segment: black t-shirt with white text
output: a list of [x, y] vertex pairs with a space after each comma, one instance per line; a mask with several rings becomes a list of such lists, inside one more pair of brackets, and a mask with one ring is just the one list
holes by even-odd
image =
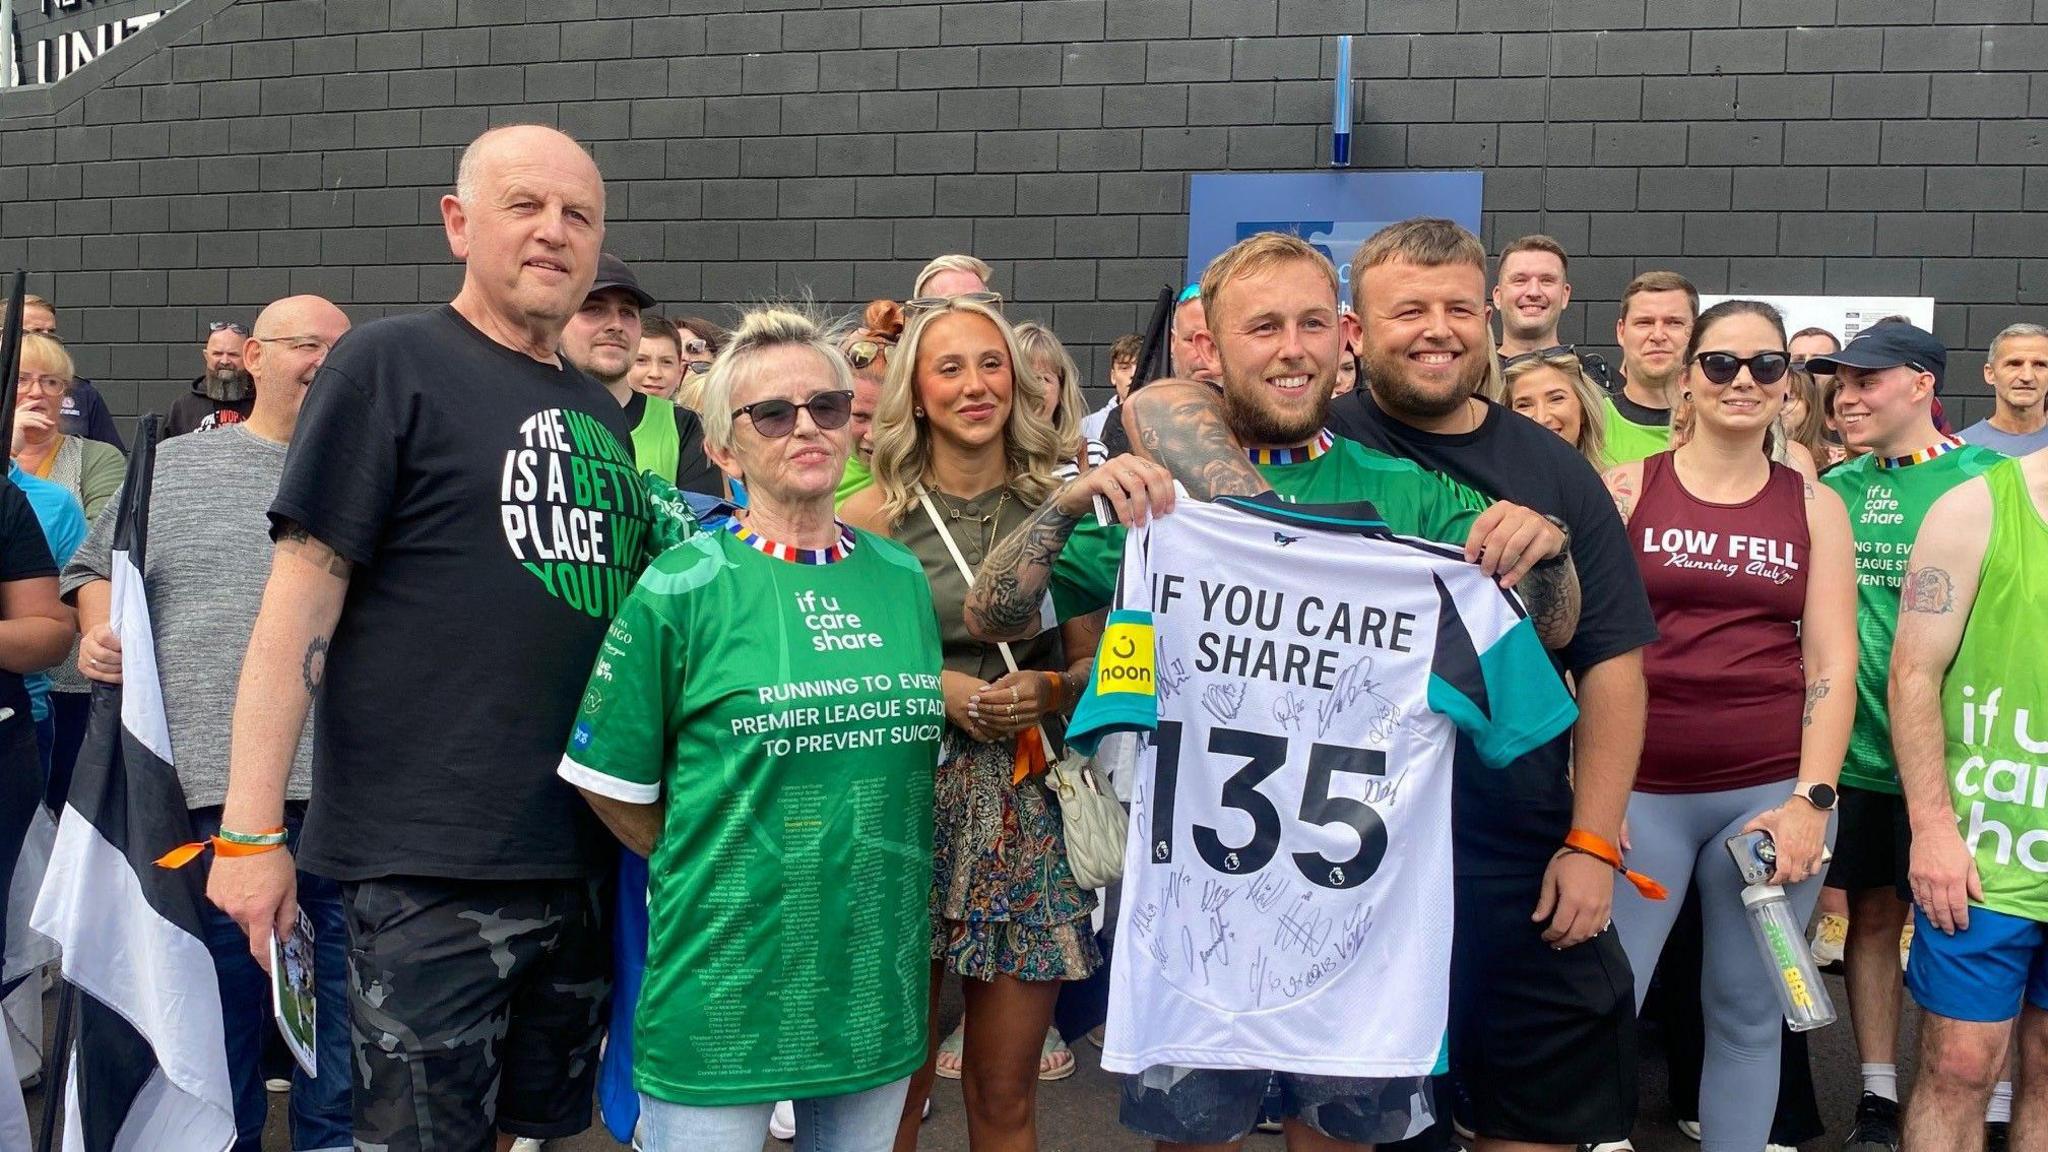
[[[57, 571], [42, 529], [29, 500], [0, 469], [0, 583], [55, 576]], [[31, 703], [22, 674], [0, 669], [0, 708], [12, 709], [13, 714], [3, 722], [9, 725], [30, 720]]]
[[345, 605], [331, 642], [317, 702], [312, 793], [300, 863], [315, 873], [347, 881], [402, 874], [478, 880], [569, 877], [601, 871], [613, 847], [581, 798], [554, 773], [605, 630], [643, 568], [649, 514], [622, 408], [604, 388], [572, 367], [546, 365], [491, 340], [449, 307], [362, 325], [339, 342], [310, 387], [271, 512], [274, 529], [294, 522], [352, 564]]
[[[1561, 518], [1570, 529], [1570, 549], [1582, 591], [1582, 615], [1572, 642], [1552, 657], [1561, 670], [1576, 673], [1654, 641], [1657, 634], [1641, 575], [1613, 500], [1596, 471], [1561, 437], [1525, 417], [1490, 402], [1478, 429], [1458, 435], [1420, 431], [1385, 414], [1366, 388], [1333, 400], [1328, 425], [1342, 436], [1448, 476], [1491, 497]], [[1570, 735], [1566, 734], [1499, 771], [1482, 766], [1466, 738], [1460, 737], [1454, 787], [1455, 868], [1460, 875], [1515, 875], [1542, 871], [1571, 828]]]

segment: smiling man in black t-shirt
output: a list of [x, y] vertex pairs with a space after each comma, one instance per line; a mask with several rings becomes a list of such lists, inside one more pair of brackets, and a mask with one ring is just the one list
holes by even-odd
[[[528, 125], [491, 130], [469, 146], [442, 212], [453, 253], [467, 264], [462, 289], [450, 306], [361, 326], [338, 344], [312, 385], [271, 513], [277, 552], [239, 687], [223, 830], [259, 838], [281, 824], [282, 784], [308, 708], [317, 693], [313, 785], [299, 865], [342, 882], [350, 935], [355, 1139], [363, 1147], [487, 1149], [497, 1135], [560, 1138], [587, 1127], [610, 959], [598, 883], [614, 860], [615, 845], [554, 769], [607, 625], [641, 570], [649, 509], [618, 403], [558, 354], [561, 331], [593, 283], [604, 226], [604, 189], [596, 165], [575, 141], [552, 129]], [[283, 851], [217, 859], [208, 894], [247, 930], [258, 956], [293, 924], [293, 863]]]
[[1493, 359], [1485, 316], [1484, 254], [1476, 238], [1449, 221], [1419, 220], [1390, 227], [1358, 250], [1353, 269], [1369, 385], [1333, 402], [1329, 420], [1337, 434], [1451, 477], [1491, 497], [1527, 506], [1564, 524], [1582, 588], [1582, 612], [1575, 638], [1553, 658], [1575, 678], [1582, 718], [1572, 732], [1499, 771], [1486, 770], [1461, 736], [1454, 779], [1455, 917], [1450, 1048], [1452, 1070], [1461, 1083], [1459, 1120], [1476, 1132], [1481, 1151], [1505, 1142], [1568, 1148], [1628, 1137], [1635, 1114], [1634, 1006], [1630, 968], [1608, 920], [1616, 876], [1610, 865], [1564, 844], [1574, 831], [1616, 845], [1641, 749], [1646, 701], [1640, 651], [1657, 633], [1625, 531], [1597, 473], [1564, 441], [1540, 426], [1476, 395]]

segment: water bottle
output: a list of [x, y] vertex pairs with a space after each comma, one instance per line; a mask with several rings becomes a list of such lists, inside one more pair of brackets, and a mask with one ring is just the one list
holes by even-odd
[[1758, 883], [1743, 888], [1742, 899], [1766, 966], [1771, 972], [1788, 1028], [1800, 1033], [1822, 1027], [1836, 1020], [1836, 1013], [1805, 943], [1804, 932], [1782, 887]]
[[1119, 801], [1127, 805], [1131, 803], [1137, 774], [1138, 753], [1141, 746], [1141, 733], [1126, 729], [1111, 731], [1103, 735], [1098, 743], [1094, 759], [1094, 770], [1098, 780], [1107, 780], [1112, 793]]

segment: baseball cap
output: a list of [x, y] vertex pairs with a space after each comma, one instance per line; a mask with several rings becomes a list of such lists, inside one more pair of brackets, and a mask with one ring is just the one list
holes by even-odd
[[1833, 374], [1842, 366], [1873, 370], [1905, 365], [1934, 375], [1937, 390], [1941, 387], [1945, 370], [1946, 352], [1941, 342], [1930, 333], [1911, 324], [1887, 322], [1865, 330], [1837, 352], [1810, 357], [1805, 364], [1807, 371], [1823, 375]]
[[630, 268], [619, 258], [609, 253], [601, 253], [595, 280], [589, 290], [589, 295], [608, 289], [623, 289], [634, 297], [642, 309], [655, 307], [659, 302], [642, 288]]

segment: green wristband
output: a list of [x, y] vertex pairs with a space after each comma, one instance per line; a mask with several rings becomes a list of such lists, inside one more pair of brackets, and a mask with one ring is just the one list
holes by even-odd
[[248, 846], [274, 846], [286, 843], [288, 834], [282, 827], [271, 832], [259, 834], [249, 834], [234, 832], [224, 828], [217, 833], [219, 839], [230, 843]]

